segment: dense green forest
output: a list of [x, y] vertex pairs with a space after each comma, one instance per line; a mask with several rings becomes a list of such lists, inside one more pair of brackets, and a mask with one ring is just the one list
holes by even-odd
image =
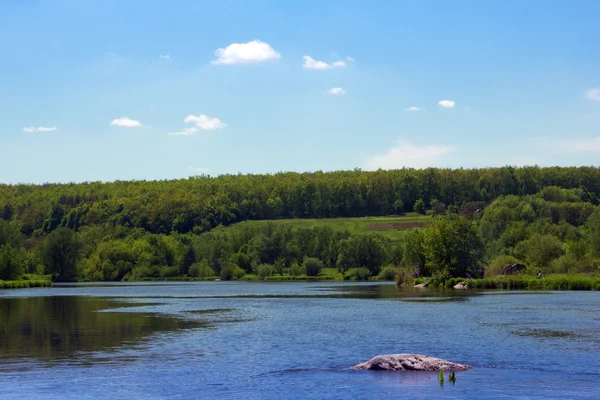
[[[246, 276], [270, 277], [275, 276], [299, 277], [319, 275], [324, 268], [337, 269], [349, 278], [364, 279], [368, 277], [394, 278], [399, 266], [422, 275], [454, 276], [498, 274], [505, 264], [521, 262], [531, 271], [540, 269], [546, 273], [597, 273], [600, 262], [600, 169], [592, 167], [571, 168], [505, 167], [484, 169], [434, 169], [416, 170], [324, 172], [298, 174], [201, 176], [182, 180], [30, 185], [0, 185], [0, 279], [15, 280], [26, 274], [49, 274], [55, 280], [125, 280], [180, 277], [237, 279]], [[280, 220], [289, 219], [356, 217], [400, 215], [406, 213], [430, 214], [431, 220], [424, 229], [411, 229], [393, 240], [375, 231], [353, 232], [328, 226], [300, 226]], [[238, 224], [249, 220], [278, 220], [277, 223]]]

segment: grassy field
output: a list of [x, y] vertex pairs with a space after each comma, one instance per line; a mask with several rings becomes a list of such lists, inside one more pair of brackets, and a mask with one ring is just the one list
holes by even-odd
[[245, 221], [227, 228], [217, 228], [216, 231], [245, 226], [261, 226], [270, 223], [277, 225], [285, 225], [290, 226], [294, 229], [327, 226], [337, 230], [347, 230], [352, 233], [357, 233], [373, 231], [378, 233], [393, 240], [398, 240], [406, 230], [413, 228], [418, 228], [422, 227], [431, 220], [431, 217], [415, 213], [409, 213], [403, 216], [372, 217], [350, 218], [307, 219], [281, 219], [275, 220]]

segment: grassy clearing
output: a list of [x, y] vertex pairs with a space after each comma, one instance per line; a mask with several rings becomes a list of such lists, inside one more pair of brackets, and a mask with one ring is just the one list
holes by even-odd
[[376, 232], [393, 240], [397, 240], [402, 237], [405, 231], [409, 229], [423, 227], [427, 222], [431, 221], [431, 217], [415, 213], [409, 213], [402, 216], [372, 217], [346, 218], [306, 219], [278, 219], [274, 220], [246, 221], [227, 227], [221, 227], [214, 230], [223, 232], [229, 229], [236, 229], [236, 227], [254, 227], [263, 226], [269, 223], [276, 225], [285, 225], [289, 226], [293, 229], [318, 227], [322, 227], [326, 226], [336, 230], [346, 230], [352, 233]]

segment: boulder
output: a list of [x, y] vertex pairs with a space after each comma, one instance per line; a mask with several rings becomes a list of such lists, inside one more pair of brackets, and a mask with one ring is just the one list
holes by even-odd
[[465, 281], [461, 282], [460, 282], [453, 286], [454, 289], [467, 289], [468, 287], [467, 282]]
[[415, 285], [414, 287], [417, 288], [424, 288], [428, 287], [429, 283], [430, 282], [423, 282], [423, 283]]
[[438, 371], [442, 369], [449, 372], [464, 371], [471, 369], [472, 366], [455, 363], [445, 360], [424, 355], [416, 354], [393, 354], [389, 355], [379, 355], [366, 362], [357, 365], [352, 368], [359, 369], [381, 371]]
[[507, 264], [503, 269], [501, 274], [504, 275], [514, 275], [521, 271], [526, 269], [525, 265], [518, 263], [514, 263], [516, 264]]

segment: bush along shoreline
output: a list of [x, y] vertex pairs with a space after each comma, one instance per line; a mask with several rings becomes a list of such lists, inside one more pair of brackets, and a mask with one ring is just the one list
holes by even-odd
[[437, 288], [454, 288], [455, 285], [465, 283], [466, 289], [490, 289], [513, 290], [546, 290], [565, 291], [569, 290], [578, 291], [596, 291], [600, 290], [600, 277], [580, 274], [555, 274], [540, 278], [533, 276], [520, 274], [511, 276], [496, 276], [485, 278], [476, 278], [472, 279], [464, 278], [451, 278], [446, 280], [440, 279], [423, 277], [401, 282], [397, 282], [398, 286], [409, 287], [419, 285], [426, 284], [426, 287]]

